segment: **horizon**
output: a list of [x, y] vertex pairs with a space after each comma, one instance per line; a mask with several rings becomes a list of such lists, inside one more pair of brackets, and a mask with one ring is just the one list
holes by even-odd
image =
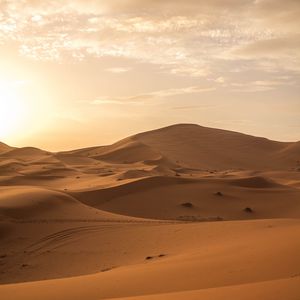
[[134, 133], [128, 136], [121, 137], [121, 138], [116, 140], [111, 143], [107, 144], [97, 144], [97, 143], [80, 148], [76, 148], [62, 149], [53, 150], [41, 147], [37, 147], [33, 145], [26, 145], [26, 144], [20, 147], [9, 144], [4, 141], [0, 141], [0, 143], [2, 143], [8, 146], [16, 148], [29, 147], [38, 148], [38, 149], [50, 152], [62, 152], [75, 150], [86, 149], [96, 147], [110, 146], [124, 139], [140, 134], [148, 133], [149, 132], [164, 129], [171, 127], [179, 126], [183, 126], [190, 125], [197, 126], [209, 129], [221, 130], [229, 132], [233, 132], [252, 137], [261, 138], [267, 139], [267, 140], [275, 142], [286, 143], [296, 143], [300, 142], [300, 140], [290, 141], [283, 141], [271, 139], [267, 137], [254, 135], [237, 131], [224, 129], [222, 128], [209, 127], [194, 123], [177, 123], [168, 125], [162, 127], [154, 128], [144, 131]]
[[18, 147], [28, 145], [51, 150], [81, 148], [87, 145], [108, 144], [135, 133], [179, 123], [196, 123], [208, 127], [230, 130], [280, 141], [300, 141], [300, 22], [298, 16], [300, 9], [300, 1], [261, 0], [227, 1], [214, 0], [209, 2], [189, 0], [185, 1], [127, 1], [65, 0], [55, 3], [50, 1], [9, 0], [0, 3], [0, 140]]

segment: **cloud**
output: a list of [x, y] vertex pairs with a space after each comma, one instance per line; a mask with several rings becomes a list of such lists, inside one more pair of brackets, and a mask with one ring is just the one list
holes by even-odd
[[274, 26], [278, 30], [282, 31], [295, 32], [299, 32], [300, 22], [300, 17], [299, 19], [300, 11], [300, 2], [297, 0], [284, 0], [286, 1], [278, 0], [255, 0], [254, 3], [253, 12], [257, 18], [260, 18], [267, 25]]
[[[300, 72], [299, 60], [300, 10], [300, 0], [213, 0], [209, 1], [199, 0], [172, 1], [146, 0], [107, 0], [99, 1], [95, 0], [53, 1], [11, 0], [1, 2], [0, 23], [0, 43], [13, 42], [17, 44], [21, 55], [36, 60], [64, 61], [69, 60], [81, 61], [90, 57], [97, 58], [109, 57], [130, 59], [155, 65], [158, 69], [171, 75], [198, 78], [220, 77], [225, 72], [231, 72], [232, 62], [236, 69], [246, 69], [243, 60], [251, 59], [248, 69], [264, 70], [266, 56], [268, 65], [266, 72], [272, 69]], [[126, 72], [122, 68], [113, 68], [106, 70], [115, 74]], [[285, 59], [284, 63], [280, 60]]]
[[275, 57], [282, 56], [300, 56], [300, 35], [293, 35], [288, 37], [280, 38], [276, 38], [258, 41], [254, 42], [242, 47], [235, 52], [238, 54], [243, 55], [247, 57], [269, 57], [271, 56]]
[[250, 60], [253, 62], [252, 65], [255, 65], [257, 69], [270, 72], [288, 71], [296, 73], [300, 73], [300, 34], [293, 34], [284, 37], [261, 40], [249, 43], [241, 46], [233, 50], [233, 56], [235, 59]]
[[240, 8], [252, 2], [251, 0], [212, 0], [208, 1], [202, 0], [179, 0], [175, 1], [171, 0], [166, 0], [162, 1], [158, 0], [126, 0], [128, 1], [120, 0], [113, 0], [108, 2], [110, 3], [106, 7], [109, 11], [118, 12], [123, 11], [132, 12], [149, 10], [154, 11], [161, 10], [165, 10], [175, 12], [181, 11], [188, 12], [192, 12], [196, 10], [204, 10], [208, 11], [217, 9], [224, 10]]
[[158, 97], [160, 98], [173, 96], [178, 95], [189, 94], [198, 93], [209, 92], [215, 90], [215, 88], [214, 87], [210, 87], [206, 88], [195, 86], [190, 86], [192, 87], [180, 88], [169, 89], [153, 92], [146, 95], [148, 95], [154, 97]]
[[123, 97], [118, 98], [110, 97], [98, 97], [97, 99], [92, 101], [91, 103], [95, 105], [112, 104], [120, 105], [125, 104], [140, 104], [140, 102], [136, 101], [131, 101], [130, 99], [126, 98], [121, 98]]
[[225, 79], [225, 78], [221, 76], [217, 78], [214, 80], [214, 81], [218, 83], [224, 84], [226, 80]]
[[152, 100], [162, 99], [174, 96], [201, 93], [213, 91], [216, 89], [214, 87], [210, 87], [206, 88], [195, 86], [189, 86], [191, 87], [180, 88], [168, 89], [156, 91], [148, 93], [142, 94], [126, 97], [99, 97], [90, 103], [95, 105], [110, 104], [129, 104], [138, 105], [143, 104], [147, 101]]
[[267, 80], [263, 80], [259, 81], [252, 81], [240, 83], [231, 83], [230, 86], [231, 90], [235, 92], [247, 92], [245, 93], [251, 92], [249, 93], [257, 92], [261, 92], [270, 91], [275, 89], [283, 85], [291, 84], [292, 83], [288, 83], [284, 80], [271, 81]]
[[113, 68], [107, 68], [106, 71], [111, 73], [120, 74], [128, 72], [132, 69], [128, 68], [120, 67], [115, 67]]
[[192, 110], [197, 109], [204, 110], [220, 108], [221, 105], [188, 105], [184, 106], [176, 106], [172, 107], [172, 109], [177, 110]]

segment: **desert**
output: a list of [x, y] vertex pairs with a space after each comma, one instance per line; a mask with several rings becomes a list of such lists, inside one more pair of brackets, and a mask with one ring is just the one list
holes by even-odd
[[20, 0], [0, 0], [0, 300], [300, 300], [300, 0]]
[[299, 143], [284, 143], [224, 130], [208, 128], [192, 124], [178, 124], [132, 136], [108, 146], [102, 146], [55, 153], [33, 148], [14, 148], [1, 143], [0, 166], [0, 213], [1, 217], [0, 278], [1, 299], [233, 299], [300, 299], [300, 261], [297, 254], [300, 249], [300, 202]]

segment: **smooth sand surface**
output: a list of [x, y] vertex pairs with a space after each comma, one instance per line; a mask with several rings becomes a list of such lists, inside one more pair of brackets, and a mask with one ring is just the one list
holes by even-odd
[[300, 278], [291, 278], [293, 279], [288, 279], [269, 281], [257, 283], [215, 288], [183, 292], [162, 294], [146, 296], [129, 297], [121, 298], [114, 298], [115, 300], [119, 299], [128, 300], [158, 300], [169, 299], [180, 300], [184, 299], [197, 300], [201, 299], [204, 300], [219, 300], [236, 299], [251, 300], [255, 299], [272, 300], [280, 300], [284, 299], [295, 300], [299, 300], [299, 290]]
[[300, 184], [300, 144], [277, 142], [233, 132], [186, 124], [181, 124], [135, 135], [108, 146], [96, 147], [57, 153], [53, 153], [30, 147], [14, 148], [0, 143], [0, 300], [37, 299], [144, 299], [247, 299], [286, 300], [300, 299]]

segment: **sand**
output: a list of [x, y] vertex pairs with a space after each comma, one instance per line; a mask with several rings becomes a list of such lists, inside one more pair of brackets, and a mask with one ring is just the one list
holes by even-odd
[[36, 299], [141, 299], [267, 299], [300, 299], [300, 176], [300, 143], [283, 143], [233, 132], [203, 127], [191, 124], [179, 124], [129, 137], [112, 145], [54, 153], [30, 147], [14, 148], [0, 142], [0, 290], [1, 300]]

